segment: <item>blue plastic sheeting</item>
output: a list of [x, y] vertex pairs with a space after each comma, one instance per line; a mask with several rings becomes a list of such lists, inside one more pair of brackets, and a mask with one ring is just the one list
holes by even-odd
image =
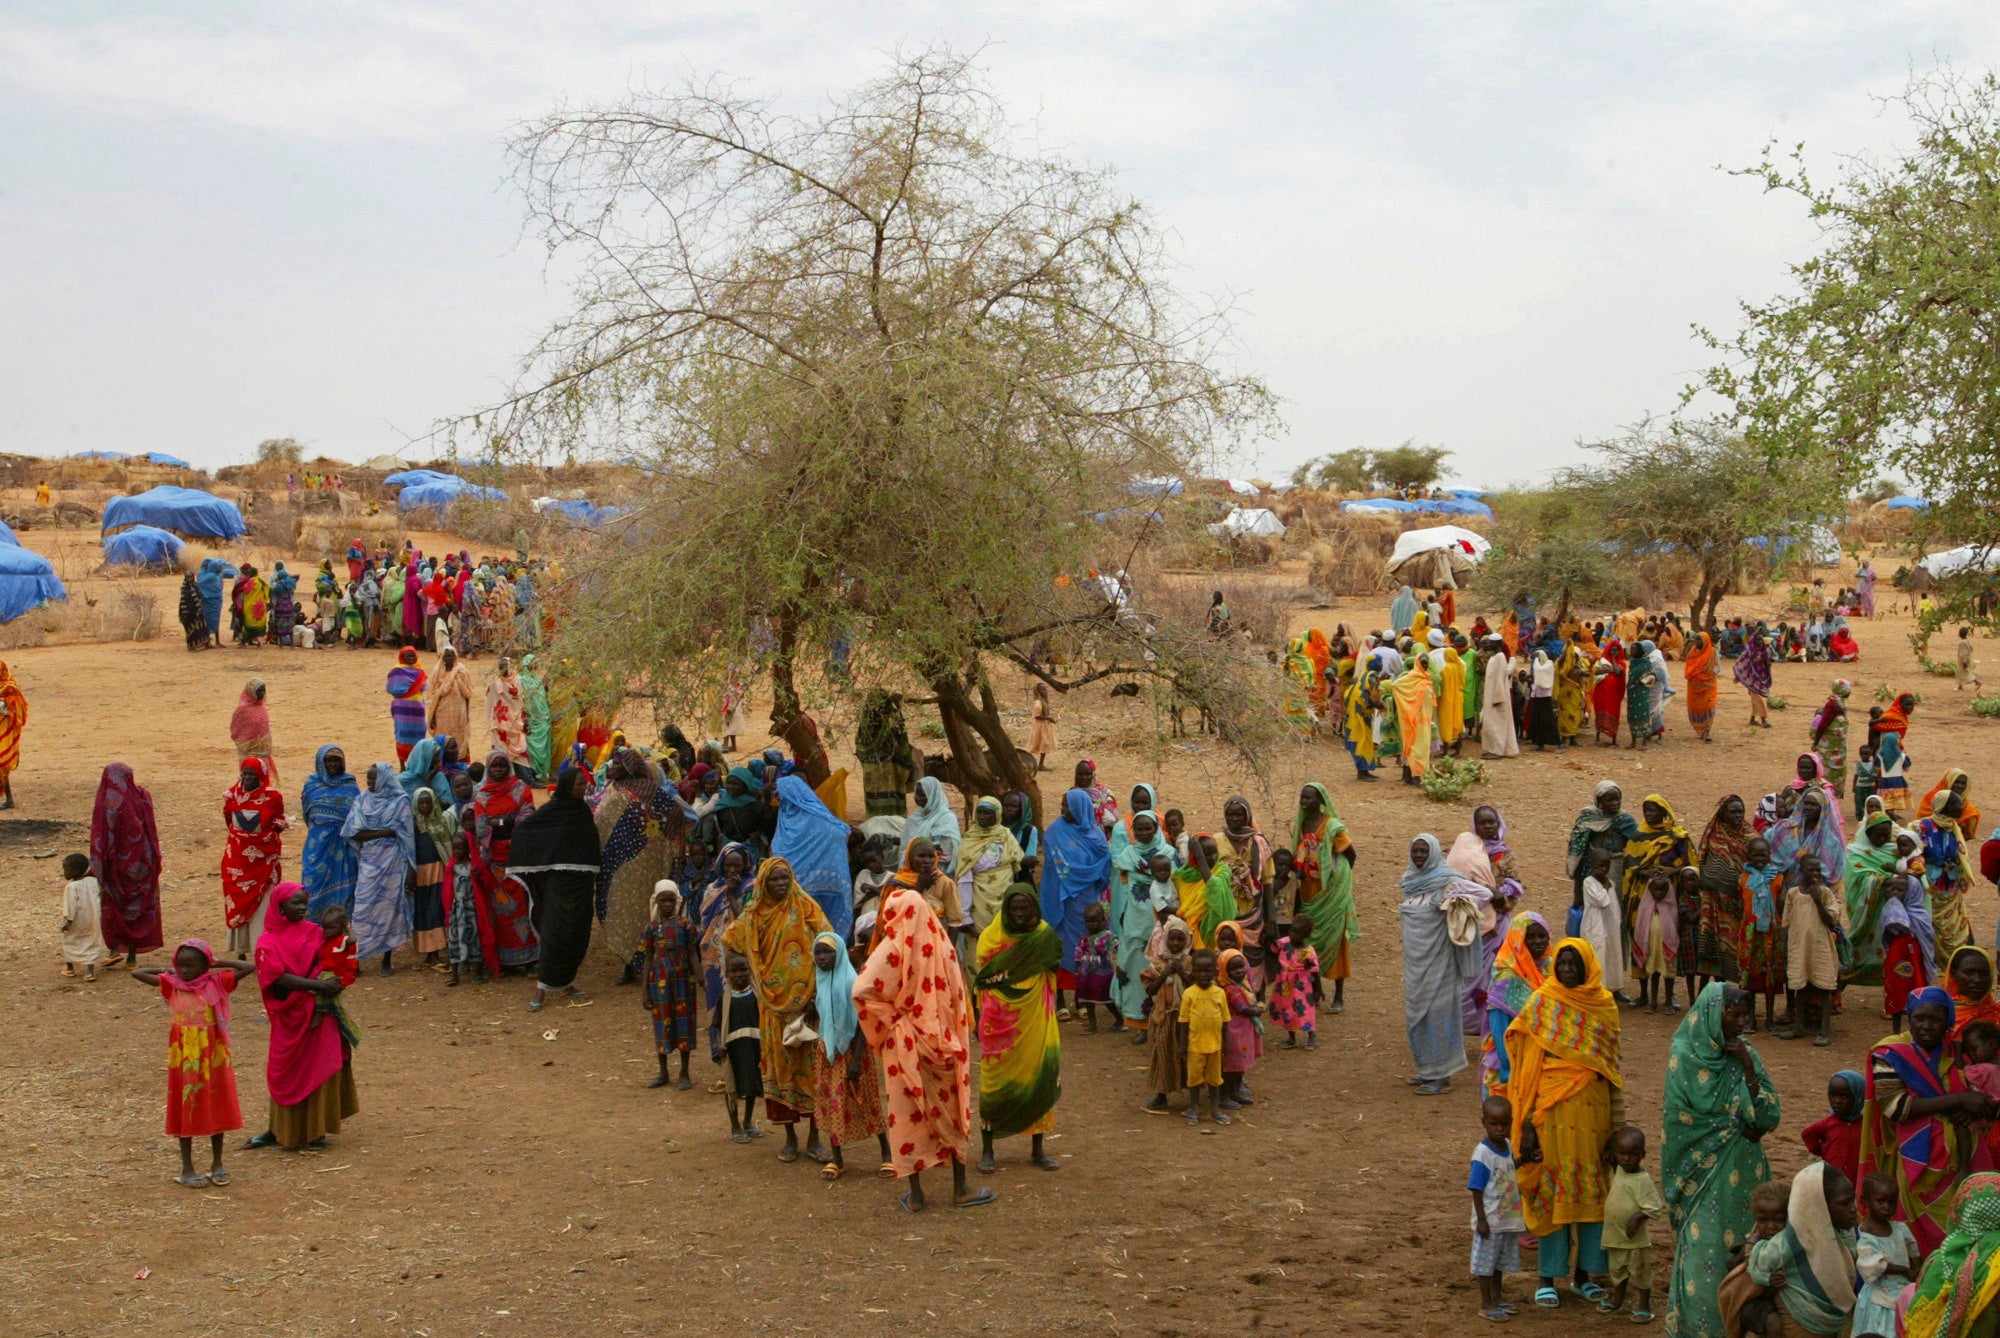
[[175, 564], [183, 545], [179, 537], [169, 532], [152, 526], [138, 525], [102, 540], [107, 565], [159, 566]]
[[207, 492], [176, 486], [159, 486], [137, 495], [112, 498], [105, 508], [101, 528], [103, 532], [134, 525], [149, 525], [189, 537], [232, 539], [243, 536], [248, 531], [236, 504]]
[[1410, 501], [1394, 498], [1373, 498], [1342, 502], [1340, 509], [1344, 512], [1377, 510], [1410, 513], [1428, 513], [1481, 516], [1491, 518], [1494, 514], [1491, 508], [1482, 502], [1466, 498], [1449, 497]]
[[1474, 500], [1484, 500], [1489, 494], [1482, 490], [1466, 488], [1453, 488], [1445, 490], [1447, 497]]
[[154, 451], [144, 453], [138, 458], [148, 461], [154, 464], [192, 470], [191, 463], [181, 458], [164, 452]]
[[1149, 478], [1134, 480], [1126, 485], [1126, 492], [1131, 496], [1156, 498], [1181, 496], [1185, 487], [1179, 478]]
[[401, 488], [409, 485], [457, 480], [458, 476], [428, 469], [417, 468], [397, 472], [386, 476], [383, 480], [384, 486]]
[[446, 475], [432, 481], [412, 483], [403, 486], [398, 498], [399, 511], [405, 511], [424, 507], [443, 508], [455, 501], [470, 498], [508, 501], [507, 494], [503, 491], [469, 483], [459, 477]]
[[1928, 500], [1912, 496], [1905, 495], [1888, 499], [1885, 504], [1890, 509], [1927, 511], [1931, 505]]
[[595, 528], [630, 513], [633, 508], [620, 506], [600, 507], [590, 501], [582, 499], [552, 500], [542, 509], [549, 512], [558, 512], [577, 524], [589, 528]]
[[49, 601], [66, 600], [66, 592], [48, 559], [18, 546], [0, 546], [0, 622], [10, 621]]
[[12, 530], [4, 521], [0, 521], [0, 544], [16, 546], [20, 546], [18, 538]]
[[1156, 521], [1164, 520], [1160, 512], [1131, 507], [1120, 507], [1112, 510], [1093, 513], [1093, 519], [1099, 524], [1108, 523], [1114, 520], [1122, 520], [1132, 517], [1140, 517]]
[[86, 459], [123, 460], [131, 458], [127, 453], [103, 450], [92, 450], [76, 453], [70, 458]]

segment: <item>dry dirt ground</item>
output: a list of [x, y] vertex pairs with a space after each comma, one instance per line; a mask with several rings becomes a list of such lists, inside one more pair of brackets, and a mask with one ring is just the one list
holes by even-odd
[[[1273, 1052], [1253, 1074], [1258, 1103], [1221, 1131], [1142, 1114], [1143, 1054], [1116, 1036], [1066, 1032], [1057, 1175], [1027, 1168], [1024, 1145], [1003, 1144], [997, 1206], [953, 1212], [937, 1182], [928, 1215], [899, 1213], [892, 1186], [860, 1174], [828, 1187], [809, 1163], [778, 1164], [773, 1143], [732, 1145], [720, 1101], [704, 1091], [654, 1093], [648, 1021], [601, 951], [585, 967], [592, 1003], [530, 1015], [523, 980], [449, 990], [428, 970], [365, 976], [347, 998], [367, 1035], [355, 1061], [364, 1110], [323, 1154], [231, 1153], [232, 1186], [194, 1193], [175, 1185], [173, 1147], [161, 1134], [166, 1017], [155, 996], [117, 973], [93, 985], [58, 978], [59, 854], [83, 846], [95, 781], [106, 761], [127, 760], [154, 794], [164, 843], [166, 936], [221, 939], [219, 800], [233, 773], [226, 722], [244, 678], [268, 681], [284, 793], [293, 801], [317, 744], [341, 742], [355, 770], [392, 753], [382, 683], [388, 652], [181, 649], [169, 577], [154, 579], [166, 626], [152, 642], [53, 646], [8, 654], [33, 706], [14, 812], [0, 818], [0, 963], [5, 966], [0, 1025], [1, 1330], [8, 1334], [237, 1333], [472, 1335], [822, 1332], [1205, 1334], [1230, 1329], [1428, 1334], [1476, 1332], [1464, 1173], [1478, 1130], [1473, 1082], [1429, 1101], [1409, 1092], [1393, 906], [1409, 837], [1428, 829], [1448, 844], [1480, 801], [1504, 810], [1536, 910], [1560, 915], [1563, 840], [1599, 776], [1617, 778], [1631, 798], [1661, 791], [1696, 833], [1725, 793], [1762, 794], [1787, 777], [1829, 669], [1780, 665], [1776, 730], [1751, 732], [1740, 691], [1727, 687], [1715, 744], [1694, 742], [1675, 699], [1667, 746], [1644, 755], [1590, 748], [1503, 761], [1464, 806], [1440, 806], [1393, 782], [1359, 786], [1338, 746], [1321, 742], [1280, 763], [1267, 786], [1243, 777], [1212, 743], [1162, 741], [1143, 702], [1067, 702], [1060, 770], [1087, 753], [1120, 795], [1144, 778], [1202, 829], [1238, 789], [1281, 842], [1300, 781], [1325, 777], [1356, 837], [1363, 935], [1345, 1016], [1324, 1019], [1319, 1052]], [[1924, 788], [1949, 763], [1980, 767], [1993, 727], [1966, 714], [1948, 682], [1919, 679], [1900, 617], [1859, 628], [1858, 704], [1883, 682], [1927, 691], [1910, 741]], [[1783, 1127], [1766, 1142], [1781, 1174], [1803, 1163], [1797, 1130], [1824, 1113], [1824, 1081], [1880, 1033], [1875, 992], [1852, 991], [1834, 1052], [1763, 1041], [1786, 1105]], [[1657, 1136], [1661, 1066], [1675, 1018], [1627, 1014], [1628, 1109]], [[265, 1031], [252, 987], [238, 994], [234, 1046], [245, 1111], [262, 1111]], [[1575, 1302], [1519, 1317], [1517, 1329], [1554, 1335], [1602, 1331], [1603, 1320]], [[106, 595], [80, 547], [62, 558], [78, 594]], [[1316, 620], [1381, 623], [1382, 608], [1340, 607]], [[1974, 925], [1992, 926], [1991, 890], [1980, 890]]]

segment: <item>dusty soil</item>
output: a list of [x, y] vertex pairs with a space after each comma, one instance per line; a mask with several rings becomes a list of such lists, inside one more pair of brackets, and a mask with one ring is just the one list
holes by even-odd
[[[210, 1333], [545, 1334], [572, 1323], [600, 1333], [903, 1331], [1194, 1334], [1233, 1328], [1427, 1334], [1476, 1332], [1463, 1176], [1478, 1130], [1472, 1082], [1443, 1099], [1417, 1099], [1406, 1086], [1393, 886], [1410, 836], [1429, 829], [1449, 844], [1477, 801], [1500, 805], [1529, 883], [1528, 907], [1559, 915], [1564, 837], [1599, 776], [1618, 778], [1631, 798], [1660, 791], [1697, 833], [1724, 793], [1762, 794], [1785, 778], [1831, 672], [1824, 666], [1779, 666], [1777, 729], [1749, 731], [1741, 692], [1727, 687], [1715, 744], [1695, 743], [1674, 700], [1668, 746], [1645, 755], [1588, 748], [1504, 761], [1464, 806], [1442, 807], [1393, 782], [1359, 786], [1336, 744], [1318, 743], [1259, 779], [1245, 776], [1211, 743], [1161, 740], [1149, 705], [1101, 696], [1066, 704], [1060, 771], [1088, 753], [1117, 792], [1148, 778], [1201, 829], [1238, 790], [1282, 842], [1299, 783], [1325, 777], [1357, 839], [1363, 930], [1346, 1015], [1324, 1019], [1319, 1053], [1273, 1052], [1253, 1074], [1258, 1105], [1209, 1135], [1141, 1111], [1144, 1058], [1119, 1036], [1068, 1031], [1056, 1175], [1028, 1168], [1023, 1145], [1003, 1144], [995, 1207], [949, 1210], [939, 1181], [926, 1216], [900, 1214], [890, 1185], [859, 1173], [828, 1187], [809, 1163], [779, 1165], [773, 1144], [731, 1145], [720, 1100], [702, 1091], [653, 1093], [649, 1027], [633, 990], [615, 988], [608, 953], [594, 953], [584, 973], [592, 1004], [529, 1015], [525, 981], [449, 990], [428, 970], [366, 976], [347, 997], [367, 1036], [355, 1062], [364, 1111], [324, 1154], [234, 1153], [227, 1190], [185, 1191], [161, 1128], [165, 1015], [155, 996], [117, 973], [93, 985], [58, 978], [59, 854], [81, 846], [100, 767], [125, 759], [154, 792], [165, 849], [166, 935], [221, 940], [219, 798], [233, 777], [226, 721], [245, 677], [268, 681], [284, 793], [292, 799], [319, 743], [341, 742], [356, 770], [392, 751], [381, 686], [387, 652], [183, 651], [173, 619], [173, 579], [151, 578], [166, 625], [149, 643], [58, 645], [8, 654], [33, 706], [14, 813], [0, 817], [0, 949], [6, 1004], [0, 1011], [1, 1308], [9, 1334]], [[1864, 705], [1879, 682], [1927, 690], [1910, 742], [1922, 786], [1994, 738], [1945, 681], [1919, 679], [1900, 617], [1857, 628], [1865, 659], [1847, 670]], [[1781, 1174], [1803, 1163], [1797, 1130], [1823, 1113], [1824, 1081], [1880, 1033], [1875, 992], [1853, 991], [1834, 1052], [1763, 1041], [1787, 1109], [1768, 1145]], [[1661, 1068], [1674, 1017], [1627, 1014], [1628, 1108], [1657, 1135]], [[266, 1031], [250, 988], [237, 996], [236, 1061], [246, 1112], [261, 1112]], [[1574, 1303], [1518, 1321], [1535, 1333], [1600, 1332], [1602, 1319]], [[78, 546], [61, 563], [79, 595], [106, 591]], [[1313, 618], [1379, 624], [1383, 610], [1343, 607]], [[1988, 890], [1973, 923], [1992, 924]]]

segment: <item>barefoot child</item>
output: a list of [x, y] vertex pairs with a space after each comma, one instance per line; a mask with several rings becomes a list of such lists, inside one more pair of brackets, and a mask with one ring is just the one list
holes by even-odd
[[[147, 967], [134, 971], [132, 978], [145, 986], [157, 986], [171, 1011], [168, 1057], [167, 1135], [179, 1138], [182, 1165], [179, 1183], [190, 1188], [226, 1185], [230, 1178], [222, 1163], [224, 1135], [243, 1126], [229, 1046], [230, 995], [242, 978], [256, 974], [253, 963], [217, 958], [203, 940], [190, 938], [176, 948], [173, 968]], [[195, 1172], [192, 1159], [193, 1139], [206, 1135], [211, 1141], [211, 1170], [205, 1175]]]
[[1776, 1033], [1778, 1039], [1798, 1039], [1812, 1029], [1814, 1045], [1823, 1047], [1832, 1045], [1833, 994], [1839, 983], [1840, 943], [1844, 935], [1844, 900], [1828, 886], [1818, 856], [1805, 852], [1798, 857], [1798, 881], [1788, 889], [1785, 919], [1788, 954], [1788, 982], [1798, 999], [1799, 1017], [1790, 1029]]
[[1155, 1094], [1143, 1108], [1150, 1113], [1166, 1113], [1169, 1109], [1169, 1094], [1186, 1087], [1185, 1030], [1177, 1019], [1183, 989], [1192, 976], [1188, 957], [1189, 937], [1185, 923], [1176, 916], [1169, 916], [1155, 936], [1153, 953], [1141, 978], [1148, 997], [1149, 1015], [1148, 1039], [1150, 1044], [1149, 1083]]
[[1108, 911], [1105, 903], [1097, 902], [1086, 907], [1084, 917], [1086, 934], [1079, 941], [1076, 953], [1076, 1001], [1084, 1013], [1086, 1033], [1098, 1032], [1096, 1007], [1105, 1004], [1115, 1024], [1121, 1022], [1111, 992], [1117, 954], [1117, 941], [1108, 928]]
[[1622, 1309], [1629, 1288], [1637, 1290], [1637, 1299], [1630, 1318], [1635, 1323], [1650, 1322], [1652, 1267], [1649, 1222], [1665, 1215], [1665, 1204], [1649, 1173], [1644, 1169], [1645, 1137], [1642, 1129], [1628, 1125], [1615, 1132], [1609, 1145], [1615, 1167], [1605, 1199], [1602, 1238], [1609, 1265], [1612, 1293], [1598, 1304], [1604, 1313], [1615, 1313]]
[[887, 1115], [878, 1066], [860, 1031], [852, 996], [856, 973], [849, 951], [836, 933], [820, 932], [814, 940], [812, 950], [816, 975], [816, 992], [808, 1008], [820, 1039], [814, 1050], [813, 1087], [816, 1119], [830, 1143], [831, 1160], [822, 1167], [822, 1178], [830, 1183], [845, 1175], [843, 1146], [860, 1144], [871, 1135], [879, 1138], [883, 1178], [894, 1178], [886, 1134]]
[[61, 975], [65, 978], [75, 978], [77, 966], [83, 966], [86, 981], [97, 980], [97, 967], [106, 954], [102, 931], [102, 910], [99, 883], [89, 874], [90, 857], [77, 852], [65, 857], [62, 868], [65, 884], [61, 932], [64, 963]]
[[[754, 1122], [754, 1102], [763, 1095], [760, 1064], [761, 1050], [758, 1003], [752, 983], [748, 958], [732, 952], [726, 958], [724, 971], [726, 988], [718, 1044], [712, 1051], [712, 1060], [721, 1065], [725, 1060], [725, 1098], [734, 1142], [744, 1143], [764, 1135]], [[737, 1102], [742, 1102], [740, 1120]]]
[[1658, 1013], [1661, 1007], [1661, 989], [1664, 981], [1666, 1008], [1674, 1012], [1673, 993], [1679, 958], [1678, 909], [1673, 893], [1671, 876], [1666, 869], [1655, 869], [1649, 875], [1645, 890], [1638, 902], [1632, 929], [1632, 964], [1639, 983], [1639, 1001], [1647, 1013]]
[[671, 880], [660, 880], [654, 887], [651, 918], [637, 946], [644, 963], [644, 1001], [652, 1017], [659, 1072], [647, 1085], [655, 1089], [672, 1081], [669, 1070], [671, 1056], [678, 1053], [680, 1061], [679, 1091], [692, 1089], [689, 1066], [695, 1024], [694, 965], [698, 950], [695, 933], [682, 914], [678, 885]]
[[1247, 1074], [1262, 1053], [1261, 1025], [1259, 1018], [1265, 1009], [1256, 1000], [1250, 987], [1248, 962], [1243, 951], [1228, 948], [1217, 957], [1222, 970], [1221, 983], [1229, 1009], [1229, 1018], [1224, 1028], [1222, 1060], [1223, 1079], [1219, 1105], [1222, 1110], [1233, 1110], [1252, 1103], [1245, 1082]]
[[1182, 994], [1178, 1016], [1187, 1033], [1187, 1083], [1191, 1099], [1185, 1116], [1191, 1124], [1207, 1118], [1224, 1125], [1231, 1123], [1231, 1117], [1218, 1108], [1222, 1071], [1222, 1035], [1230, 1013], [1225, 992], [1216, 984], [1217, 966], [1215, 953], [1206, 949], [1195, 952], [1191, 959], [1193, 981]]
[[1739, 882], [1743, 903], [1745, 949], [1743, 961], [1743, 987], [1753, 994], [1763, 993], [1765, 1004], [1764, 1027], [1774, 1031], [1779, 1024], [1775, 998], [1787, 988], [1788, 965], [1780, 947], [1783, 937], [1786, 877], [1772, 862], [1769, 841], [1760, 834], [1747, 840], [1744, 868]]
[[1296, 1032], [1304, 1030], [1306, 1050], [1316, 1049], [1316, 1010], [1314, 994], [1319, 976], [1319, 960], [1310, 939], [1314, 926], [1310, 915], [1301, 912], [1293, 918], [1288, 934], [1277, 946], [1277, 975], [1270, 992], [1270, 1014], [1274, 1023], [1286, 1030], [1285, 1048], [1296, 1048]]
[[1481, 1104], [1481, 1121], [1485, 1137], [1474, 1149], [1468, 1183], [1473, 1205], [1471, 1270], [1479, 1285], [1481, 1317], [1496, 1323], [1510, 1319], [1516, 1310], [1505, 1302], [1502, 1293], [1504, 1274], [1521, 1269], [1520, 1246], [1526, 1229], [1513, 1154], [1509, 1145], [1513, 1114], [1511, 1104], [1505, 1097], [1488, 1097]]
[[1861, 1279], [1851, 1323], [1853, 1338], [1892, 1338], [1897, 1332], [1895, 1309], [1902, 1289], [1916, 1277], [1919, 1251], [1908, 1223], [1893, 1220], [1899, 1202], [1896, 1182], [1878, 1173], [1869, 1173], [1861, 1183], [1860, 1201], [1865, 1212], [1857, 1233], [1856, 1269]]

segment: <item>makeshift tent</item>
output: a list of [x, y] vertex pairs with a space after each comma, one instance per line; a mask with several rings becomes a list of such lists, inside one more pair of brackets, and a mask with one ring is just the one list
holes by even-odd
[[144, 453], [136, 458], [158, 465], [192, 470], [193, 466], [187, 461], [179, 457], [168, 454], [164, 452], [153, 451]]
[[1889, 498], [1884, 504], [1888, 509], [1897, 510], [1912, 510], [1921, 512], [1929, 510], [1931, 504], [1928, 500], [1906, 495]]
[[179, 537], [165, 530], [147, 525], [138, 525], [102, 539], [106, 564], [148, 567], [175, 566], [183, 544]]
[[458, 476], [424, 468], [402, 469], [385, 477], [382, 481], [384, 486], [401, 488], [408, 485], [439, 482], [460, 482]]
[[124, 460], [132, 457], [127, 453], [103, 450], [90, 450], [76, 453], [70, 458], [83, 459]]
[[1341, 511], [1388, 511], [1408, 513], [1427, 513], [1480, 516], [1491, 519], [1494, 514], [1491, 508], [1482, 502], [1466, 498], [1447, 497], [1411, 500], [1392, 498], [1373, 498], [1341, 502]]
[[1453, 498], [1476, 500], [1484, 500], [1489, 494], [1483, 490], [1468, 488], [1451, 488], [1445, 490], [1445, 496]]
[[509, 500], [505, 491], [473, 484], [455, 476], [445, 475], [436, 480], [412, 483], [403, 486], [398, 496], [399, 511], [427, 508], [442, 509], [459, 500], [472, 499]]
[[397, 471], [404, 469], [405, 463], [396, 457], [389, 455], [379, 455], [363, 462], [362, 467], [370, 470]]
[[1180, 496], [1184, 490], [1183, 482], [1179, 478], [1159, 477], [1135, 479], [1125, 487], [1128, 494], [1137, 497], [1151, 497], [1155, 498]]
[[545, 497], [535, 499], [531, 505], [536, 512], [543, 514], [552, 512], [563, 515], [580, 526], [594, 528], [630, 513], [633, 508], [620, 506], [600, 507], [585, 499], [561, 499]]
[[1928, 555], [1917, 564], [1932, 576], [1941, 579], [1973, 572], [1989, 572], [2000, 568], [2000, 547], [1981, 545], [1967, 545]]
[[1238, 479], [1227, 479], [1227, 485], [1231, 492], [1240, 496], [1256, 497], [1260, 490], [1256, 482]]
[[106, 533], [133, 525], [149, 525], [187, 537], [234, 539], [248, 533], [241, 514], [234, 503], [208, 492], [165, 484], [137, 495], [112, 498], [103, 511], [101, 530]]
[[1400, 535], [1387, 565], [1387, 572], [1391, 577], [1414, 586], [1456, 587], [1459, 578], [1470, 574], [1492, 545], [1485, 537], [1458, 526], [1445, 525], [1408, 531]]
[[21, 547], [0, 545], [0, 622], [10, 621], [47, 602], [65, 600], [66, 592], [48, 559]]
[[4, 521], [0, 521], [0, 544], [19, 546], [19, 541], [14, 532]]
[[1213, 536], [1224, 540], [1242, 537], [1281, 537], [1287, 528], [1271, 510], [1262, 508], [1235, 508], [1223, 520], [1206, 527]]

